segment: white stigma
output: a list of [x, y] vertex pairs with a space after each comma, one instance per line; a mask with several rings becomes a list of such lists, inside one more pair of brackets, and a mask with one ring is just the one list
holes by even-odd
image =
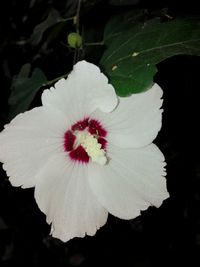
[[85, 150], [92, 161], [97, 163], [101, 165], [105, 165], [107, 162], [106, 152], [102, 149], [101, 148], [102, 145], [99, 143], [98, 144], [98, 140], [93, 135], [86, 131], [78, 131], [75, 133], [76, 137], [76, 145], [82, 145], [82, 146]]

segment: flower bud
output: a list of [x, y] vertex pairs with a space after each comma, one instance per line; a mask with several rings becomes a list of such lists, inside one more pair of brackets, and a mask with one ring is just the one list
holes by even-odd
[[74, 32], [73, 32], [69, 34], [67, 38], [68, 43], [71, 48], [77, 48], [81, 47], [82, 43], [82, 38], [78, 33]]

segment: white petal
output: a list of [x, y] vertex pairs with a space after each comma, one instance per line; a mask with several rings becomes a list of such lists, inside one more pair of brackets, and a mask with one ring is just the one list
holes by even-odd
[[89, 167], [89, 181], [92, 189], [100, 203], [112, 214], [120, 218], [127, 219], [132, 219], [139, 215], [141, 210], [145, 210], [148, 206], [152, 205], [158, 207], [163, 203], [161, 202], [169, 196], [166, 187], [166, 181], [164, 177], [165, 173], [164, 166], [164, 157], [157, 147], [153, 144], [146, 147], [135, 149], [130, 149], [120, 148], [112, 146], [108, 147], [108, 155], [111, 159], [107, 165], [103, 166], [92, 164]]
[[53, 236], [59, 238], [65, 242], [74, 237], [83, 237], [86, 235], [94, 235], [99, 228], [104, 225], [107, 219], [108, 213], [97, 201], [90, 188], [88, 183], [87, 172], [87, 166], [82, 164], [75, 164], [69, 161], [61, 154], [51, 160], [40, 173], [38, 179], [38, 183], [35, 189], [35, 197], [39, 207], [46, 215], [48, 223], [52, 223], [52, 228], [51, 232]]
[[76, 64], [66, 80], [62, 79], [55, 84], [55, 89], [53, 88], [44, 91], [42, 97], [42, 102], [44, 106], [52, 106], [63, 111], [65, 113], [70, 116], [72, 123], [77, 120], [81, 119], [85, 116], [91, 115], [89, 114], [98, 108], [104, 112], [110, 112], [117, 106], [118, 100], [112, 85], [108, 84], [108, 80], [104, 74], [100, 72], [100, 69], [96, 66], [92, 64], [85, 61], [81, 61]]
[[63, 114], [49, 108], [40, 107], [26, 112], [23, 114], [19, 114], [16, 118], [12, 120], [10, 124], [6, 125], [4, 130], [0, 134], [0, 161], [4, 163], [3, 168], [6, 170], [7, 174], [10, 178], [11, 183], [15, 186], [31, 187], [35, 185], [35, 176], [43, 166], [55, 152], [63, 151], [63, 137], [68, 125], [67, 119], [63, 115]]
[[120, 98], [119, 104], [115, 110], [109, 114], [105, 114], [98, 112], [93, 115], [97, 119], [102, 122], [104, 126], [108, 132], [108, 141], [119, 146], [128, 148], [129, 147], [138, 147], [145, 146], [149, 144], [154, 140], [158, 133], [161, 127], [162, 111], [160, 108], [162, 104], [162, 90], [156, 83], [152, 88], [145, 92], [131, 95], [131, 96], [124, 98]]

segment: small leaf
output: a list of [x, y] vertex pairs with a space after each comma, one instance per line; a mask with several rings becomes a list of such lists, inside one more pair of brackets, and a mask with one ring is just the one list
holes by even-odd
[[107, 47], [106, 51], [104, 53], [100, 63], [104, 69], [105, 73], [109, 76], [111, 82], [114, 86], [118, 95], [122, 96], [126, 96], [133, 93], [141, 92], [148, 89], [153, 84], [153, 77], [157, 71], [156, 64], [168, 58], [179, 54], [200, 55], [200, 21], [198, 17], [188, 18], [177, 18], [177, 19], [165, 22], [160, 22], [159, 18], [155, 18], [147, 21], [142, 13], [136, 11], [131, 15], [130, 13], [123, 16], [117, 16], [110, 21], [105, 29], [104, 40]]
[[42, 71], [38, 68], [34, 69], [33, 73], [32, 71], [32, 76], [29, 78], [31, 68], [31, 64], [24, 64], [19, 73], [13, 80], [11, 87], [11, 94], [9, 98], [10, 112], [10, 118], [12, 118], [19, 113], [26, 111], [29, 107], [39, 89], [47, 82], [47, 79]]
[[33, 33], [31, 37], [31, 42], [33, 45], [37, 45], [41, 40], [45, 31], [50, 27], [61, 21], [61, 19], [60, 15], [58, 11], [54, 9], [51, 9], [46, 19], [35, 27]]

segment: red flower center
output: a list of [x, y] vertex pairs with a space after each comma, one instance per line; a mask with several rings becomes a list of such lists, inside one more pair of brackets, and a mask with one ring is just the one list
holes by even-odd
[[77, 140], [76, 133], [78, 132], [87, 131], [88, 133], [96, 138], [98, 143], [101, 145], [101, 149], [105, 150], [106, 148], [107, 140], [105, 139], [107, 135], [107, 132], [101, 124], [100, 122], [94, 119], [88, 118], [83, 119], [85, 120], [81, 120], [72, 125], [70, 129], [65, 132], [64, 139], [64, 151], [68, 152], [68, 154], [71, 160], [76, 161], [83, 163], [88, 163], [90, 158], [84, 147], [80, 144], [77, 144]]

